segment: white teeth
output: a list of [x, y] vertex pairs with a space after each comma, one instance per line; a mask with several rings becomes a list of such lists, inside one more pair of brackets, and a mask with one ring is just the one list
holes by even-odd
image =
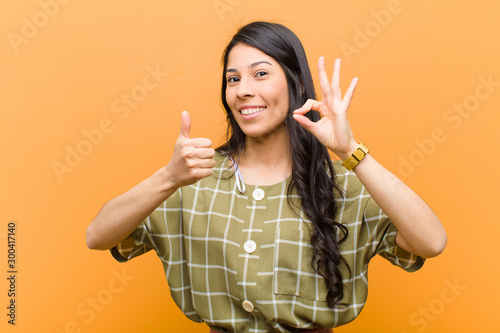
[[265, 108], [266, 107], [261, 107], [259, 108], [252, 108], [242, 109], [241, 112], [244, 115], [248, 115], [263, 111]]

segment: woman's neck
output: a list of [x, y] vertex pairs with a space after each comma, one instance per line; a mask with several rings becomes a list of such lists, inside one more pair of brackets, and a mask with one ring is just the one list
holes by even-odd
[[291, 158], [291, 153], [289, 147], [289, 141], [287, 131], [282, 131], [277, 133], [273, 133], [266, 136], [257, 138], [247, 137], [246, 140], [245, 150], [239, 158], [239, 168], [245, 183], [253, 185], [270, 185], [278, 183], [289, 177], [292, 169]]

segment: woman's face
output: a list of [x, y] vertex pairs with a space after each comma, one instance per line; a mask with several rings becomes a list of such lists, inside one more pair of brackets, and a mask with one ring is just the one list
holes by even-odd
[[275, 60], [258, 49], [244, 44], [238, 44], [230, 51], [225, 75], [227, 84], [225, 93], [227, 102], [238, 124], [247, 137], [259, 138], [272, 134], [286, 132], [284, 122], [289, 109], [288, 86], [284, 71]]

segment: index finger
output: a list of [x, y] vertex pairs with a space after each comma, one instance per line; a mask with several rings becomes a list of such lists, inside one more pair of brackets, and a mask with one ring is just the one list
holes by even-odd
[[308, 99], [304, 104], [303, 106], [293, 111], [294, 114], [302, 114], [302, 115], [307, 113], [311, 110], [315, 111], [319, 111], [321, 104], [321, 102], [312, 99]]

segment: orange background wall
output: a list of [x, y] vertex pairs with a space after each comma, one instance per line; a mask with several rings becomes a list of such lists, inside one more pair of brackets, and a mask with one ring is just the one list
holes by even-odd
[[[448, 231], [449, 243], [443, 255], [427, 261], [423, 269], [410, 275], [377, 257], [370, 266], [370, 295], [364, 311], [352, 324], [334, 330], [341, 332], [499, 332], [499, 239], [498, 197], [499, 134], [494, 132], [500, 120], [500, 1], [433, 1], [429, 0], [311, 1], [218, 0], [200, 1], [118, 1], [25, 0], [0, 2], [0, 243], [0, 332], [207, 332], [207, 326], [190, 322], [172, 303], [160, 262], [153, 253], [123, 265], [113, 260], [109, 253], [87, 250], [84, 231], [104, 202], [135, 185], [168, 162], [180, 125], [180, 111], [189, 110], [193, 122], [192, 136], [208, 137], [218, 144], [225, 133], [224, 118], [219, 98], [221, 51], [239, 26], [254, 20], [269, 20], [285, 24], [298, 34], [304, 44], [317, 83], [317, 57], [325, 55], [330, 73], [335, 56], [344, 59], [341, 79], [345, 90], [353, 75], [360, 78], [349, 116], [356, 138], [370, 146], [374, 157], [413, 187], [436, 211]], [[16, 221], [16, 326], [8, 325], [7, 237], [9, 221]]]

